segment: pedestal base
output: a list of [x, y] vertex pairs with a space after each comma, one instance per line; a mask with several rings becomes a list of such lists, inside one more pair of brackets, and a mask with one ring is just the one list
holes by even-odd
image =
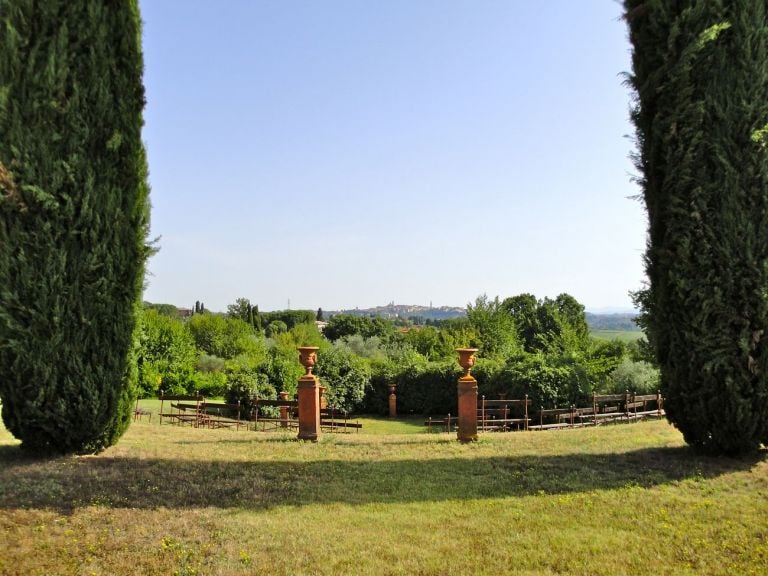
[[300, 378], [298, 384], [298, 406], [299, 428], [298, 439], [314, 441], [317, 441], [321, 433], [320, 426], [320, 410], [319, 385], [315, 376], [311, 375], [305, 375]]
[[471, 376], [464, 376], [459, 379], [457, 388], [458, 396], [458, 420], [457, 439], [461, 442], [469, 442], [478, 440], [477, 421], [477, 407], [478, 387], [476, 379]]

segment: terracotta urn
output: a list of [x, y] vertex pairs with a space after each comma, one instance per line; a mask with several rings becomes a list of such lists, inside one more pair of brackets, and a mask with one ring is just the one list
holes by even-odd
[[298, 351], [300, 352], [299, 361], [306, 371], [305, 376], [311, 375], [313, 367], [315, 366], [317, 358], [316, 353], [319, 349], [319, 347], [307, 346], [302, 347], [298, 347]]
[[460, 366], [464, 369], [464, 373], [463, 377], [469, 377], [471, 369], [475, 364], [476, 360], [474, 355], [478, 352], [478, 348], [457, 348], [456, 351], [459, 355], [459, 362]]

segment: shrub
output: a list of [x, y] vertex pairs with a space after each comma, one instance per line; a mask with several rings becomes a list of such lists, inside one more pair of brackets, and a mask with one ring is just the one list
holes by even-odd
[[634, 392], [638, 394], [651, 394], [657, 392], [659, 388], [659, 370], [646, 361], [636, 361], [626, 358], [621, 363], [610, 375], [606, 392], [614, 394], [621, 393], [627, 391]]
[[330, 407], [351, 412], [357, 409], [362, 405], [365, 392], [369, 385], [371, 377], [371, 371], [367, 362], [341, 346], [335, 346], [319, 356], [315, 372], [320, 379], [322, 385], [326, 387], [326, 398]]

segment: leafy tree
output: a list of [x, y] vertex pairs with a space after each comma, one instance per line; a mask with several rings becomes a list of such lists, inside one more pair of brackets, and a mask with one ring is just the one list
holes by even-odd
[[430, 326], [422, 326], [424, 327], [409, 330], [403, 337], [404, 341], [414, 347], [417, 351], [428, 359], [435, 360], [439, 358], [443, 358], [449, 354], [453, 353], [453, 349], [447, 352], [442, 349], [440, 337], [440, 332], [437, 328]]
[[193, 340], [181, 321], [160, 314], [157, 310], [144, 310], [142, 318], [138, 359], [140, 392], [143, 396], [156, 395], [160, 389], [171, 394], [181, 394], [194, 391], [190, 389], [194, 382], [194, 372], [198, 357]]
[[238, 318], [251, 325], [253, 325], [252, 317], [252, 310], [250, 302], [247, 298], [237, 298], [234, 304], [227, 305], [227, 315], [231, 318]]
[[196, 346], [204, 353], [226, 359], [230, 359], [242, 354], [253, 352], [258, 353], [261, 349], [263, 355], [263, 344], [259, 336], [255, 334], [251, 326], [239, 318], [228, 318], [213, 314], [200, 314], [192, 317], [185, 325], [194, 340]]
[[739, 453], [752, 450], [768, 440], [768, 357], [766, 329], [768, 322], [768, 138], [768, 17], [766, 3], [752, 0], [665, 1], [659, 0], [624, 0], [633, 51], [633, 73], [629, 79], [637, 98], [633, 113], [638, 149], [636, 163], [649, 223], [646, 263], [649, 285], [643, 299], [646, 332], [658, 358], [667, 416], [691, 445], [716, 453]]
[[658, 390], [659, 382], [659, 371], [654, 366], [647, 362], [641, 361], [634, 361], [629, 358], [624, 358], [612, 372], [608, 381], [607, 393], [621, 393], [628, 390], [628, 391], [640, 394], [650, 394], [654, 393]]
[[515, 324], [511, 316], [502, 305], [498, 297], [491, 301], [485, 294], [476, 299], [475, 303], [467, 305], [467, 316], [471, 325], [476, 329], [479, 335], [480, 354], [487, 357], [496, 357], [505, 358], [520, 350]]
[[369, 366], [365, 361], [342, 346], [334, 346], [318, 356], [316, 372], [322, 383], [327, 389], [326, 396], [330, 407], [348, 411], [353, 411], [362, 403], [366, 389], [370, 384], [371, 372]]
[[225, 366], [225, 360], [221, 358], [203, 353], [198, 360], [197, 367], [196, 367], [199, 372], [207, 373], [222, 372]]
[[156, 310], [159, 314], [173, 318], [179, 318], [179, 312], [177, 307], [171, 304], [153, 304], [148, 302], [144, 302], [143, 306], [145, 310]]
[[538, 313], [539, 303], [534, 295], [528, 293], [524, 293], [516, 296], [507, 298], [502, 302], [502, 307], [512, 316], [521, 343], [527, 352], [534, 352], [540, 349], [540, 342], [538, 338], [540, 334], [539, 320]]
[[584, 364], [571, 357], [558, 357], [540, 354], [526, 354], [512, 360], [496, 376], [491, 388], [495, 393], [506, 392], [509, 398], [522, 398], [527, 394], [531, 400], [533, 409], [559, 407], [567, 407], [574, 403], [583, 404], [592, 392], [590, 380]]
[[267, 325], [274, 321], [280, 321], [284, 323], [290, 331], [295, 326], [301, 324], [315, 323], [315, 312], [308, 310], [282, 310], [262, 314], [262, 322]]
[[377, 358], [381, 359], [386, 357], [387, 351], [382, 345], [381, 339], [375, 336], [369, 338], [365, 338], [357, 333], [340, 339], [335, 342], [334, 346], [344, 349], [357, 356], [368, 359]]
[[116, 442], [129, 423], [137, 376], [134, 349], [145, 262], [151, 250], [146, 245], [149, 212], [146, 159], [141, 137], [144, 96], [138, 1], [98, 2], [83, 0], [0, 1], [0, 231], [0, 389], [3, 422], [28, 450], [94, 453]]
[[395, 333], [394, 325], [390, 321], [377, 317], [372, 318], [348, 314], [340, 314], [332, 317], [326, 326], [323, 333], [329, 340], [333, 341], [343, 337], [358, 334], [365, 338], [378, 337], [384, 341], [388, 341]]
[[265, 333], [268, 338], [273, 338], [280, 334], [288, 333], [288, 328], [285, 322], [278, 320], [273, 320], [268, 324], [266, 328]]

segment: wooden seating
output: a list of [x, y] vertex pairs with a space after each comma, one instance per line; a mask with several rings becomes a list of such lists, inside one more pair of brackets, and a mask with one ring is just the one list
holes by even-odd
[[570, 408], [547, 409], [541, 408], [538, 412], [539, 419], [537, 425], [530, 425], [528, 430], [542, 430], [563, 428], [570, 427], [574, 427], [581, 424], [579, 421], [579, 412], [573, 404]]
[[337, 410], [333, 408], [321, 408], [320, 413], [321, 423], [321, 428], [332, 432], [339, 431], [346, 431], [349, 429], [354, 429], [358, 431], [363, 427], [358, 421], [352, 422], [349, 418], [349, 414], [345, 411]]
[[447, 417], [439, 418], [430, 417], [423, 423], [431, 434], [433, 426], [437, 428], [436, 432], [450, 432], [455, 430], [458, 423], [458, 417], [448, 414]]
[[[270, 429], [284, 428], [289, 429], [298, 428], [298, 421], [297, 417], [298, 409], [298, 401], [285, 399], [271, 400], [267, 399], [253, 398], [251, 401], [251, 419], [255, 431], [260, 423], [262, 427], [262, 431], [266, 431]], [[271, 407], [280, 409], [280, 416], [276, 418], [275, 417], [263, 416], [259, 414], [259, 407]]]
[[488, 400], [482, 395], [477, 411], [478, 429], [484, 431], [494, 430], [495, 431], [505, 431], [514, 429], [519, 430], [528, 430], [530, 419], [528, 416], [528, 408], [532, 402], [526, 395], [524, 399], [510, 399]]
[[[166, 395], [161, 391], [160, 396], [161, 404], [159, 418], [161, 426], [164, 418], [176, 424], [189, 424], [194, 426], [198, 426], [200, 418], [200, 406], [204, 399], [202, 395]], [[170, 403], [170, 412], [165, 412], [165, 401]]]
[[248, 426], [241, 421], [241, 416], [242, 408], [239, 400], [236, 404], [220, 403], [214, 403], [203, 400], [200, 409], [200, 414], [198, 426], [204, 426], [210, 428], [234, 427], [237, 431], [242, 426]]
[[147, 410], [139, 407], [139, 399], [137, 396], [135, 407], [133, 413], [134, 419], [133, 417], [134, 423], [137, 419], [141, 419], [144, 416], [148, 416], [151, 424], [152, 411]]
[[627, 409], [629, 416], [634, 418], [653, 417], [660, 417], [664, 416], [663, 399], [659, 391], [656, 394], [642, 395], [633, 394], [630, 400], [627, 404]]
[[[538, 411], [538, 424], [531, 424], [528, 407], [532, 401], [526, 396], [523, 400], [487, 400], [483, 395], [478, 407], [478, 431], [541, 430], [572, 428], [622, 420], [626, 422], [648, 417], [662, 417], [664, 400], [660, 393], [645, 395], [631, 394], [627, 391], [623, 394], [592, 395], [591, 406], [546, 409], [542, 407]], [[452, 431], [458, 424], [458, 418], [449, 414], [443, 418], [429, 417], [424, 423], [428, 430]]]
[[603, 395], [593, 394], [593, 404], [591, 414], [581, 411], [581, 417], [591, 417], [595, 425], [601, 422], [616, 420], [622, 418], [628, 419], [627, 405], [630, 403], [630, 393], [626, 392], [623, 394], [617, 394]]

